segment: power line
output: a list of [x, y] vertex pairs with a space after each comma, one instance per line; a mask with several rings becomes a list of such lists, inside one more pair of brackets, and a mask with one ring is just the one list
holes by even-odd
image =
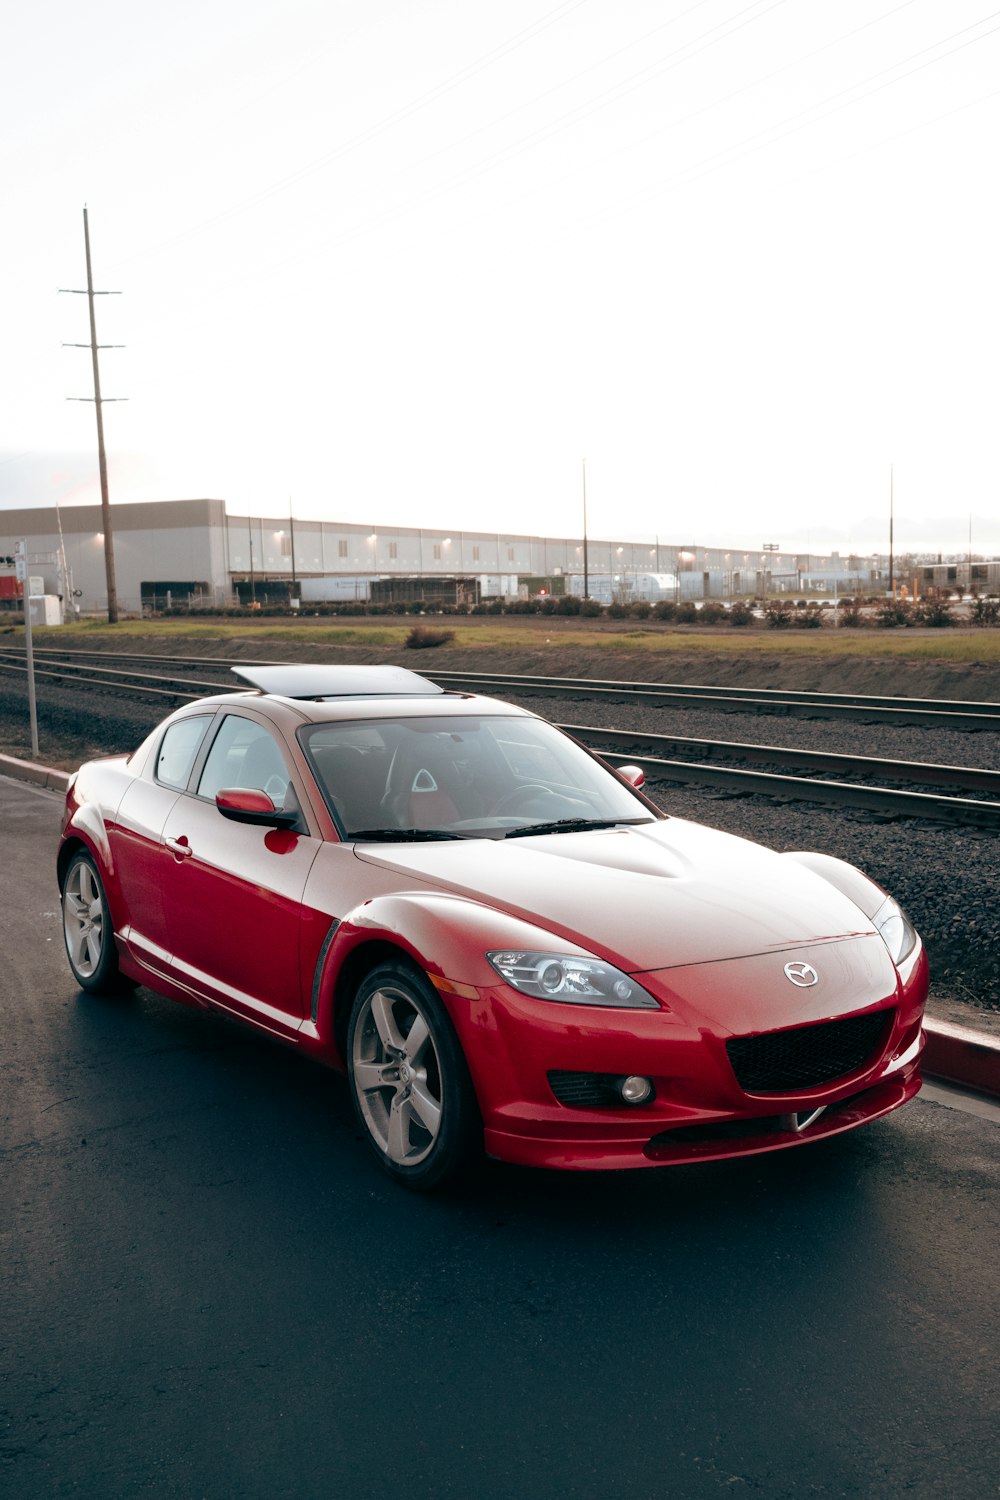
[[[590, 0], [564, 0], [557, 7], [391, 113], [310, 162], [259, 191], [235, 202], [219, 212], [190, 226], [179, 239], [220, 222], [279, 193], [361, 146], [366, 145], [471, 79], [586, 4]], [[159, 241], [154, 248], [159, 251], [165, 247]]]
[[[691, 186], [718, 171], [845, 109], [861, 103], [899, 82], [1000, 31], [999, 25], [974, 37], [968, 37], [950, 50], [929, 58], [925, 55], [938, 49], [997, 18], [1000, 11], [996, 11], [922, 49], [899, 62], [879, 70], [861, 83], [849, 86], [765, 129], [736, 146], [724, 147], [695, 166], [684, 170], [663, 182], [637, 191], [619, 200], [604, 212], [591, 218], [587, 225], [594, 225], [616, 215], [626, 206], [633, 207], [646, 202], [680, 185]], [[884, 77], [912, 62], [917, 64], [894, 78]], [[573, 233], [578, 233], [581, 226], [576, 225]]]

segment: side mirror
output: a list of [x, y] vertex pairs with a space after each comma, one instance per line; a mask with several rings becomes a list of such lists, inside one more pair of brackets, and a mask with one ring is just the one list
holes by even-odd
[[618, 774], [624, 778], [632, 787], [638, 790], [644, 786], [645, 780], [645, 774], [641, 767], [634, 765], [626, 765], [617, 767]]
[[299, 822], [298, 808], [277, 809], [267, 792], [256, 789], [228, 788], [218, 790], [215, 799], [216, 806], [222, 815], [231, 820], [252, 825], [282, 828], [292, 828]]

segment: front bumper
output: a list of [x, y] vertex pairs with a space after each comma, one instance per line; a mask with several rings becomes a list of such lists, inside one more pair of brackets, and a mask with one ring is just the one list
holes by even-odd
[[[534, 1000], [501, 985], [482, 989], [472, 1004], [453, 997], [449, 1005], [469, 1062], [484, 1121], [486, 1151], [499, 1159], [525, 1165], [566, 1169], [624, 1169], [730, 1158], [787, 1148], [841, 1133], [881, 1117], [913, 1097], [920, 1087], [921, 1024], [928, 977], [923, 949], [916, 950], [902, 975], [891, 969], [890, 983], [869, 950], [850, 956], [847, 943], [797, 951], [795, 956], [831, 967], [830, 951], [837, 945], [841, 979], [849, 968], [859, 979], [836, 996], [787, 995], [760, 976], [774, 969], [773, 956], [639, 976], [665, 1008], [655, 1012], [599, 1009]], [[750, 1094], [740, 1088], [725, 1046], [732, 1037], [813, 1026], [835, 1018], [884, 1011], [887, 1022], [875, 1051], [852, 1069], [814, 1087]], [[547, 1075], [554, 1070], [651, 1078], [656, 1096], [641, 1106], [571, 1107], [556, 1100]]]

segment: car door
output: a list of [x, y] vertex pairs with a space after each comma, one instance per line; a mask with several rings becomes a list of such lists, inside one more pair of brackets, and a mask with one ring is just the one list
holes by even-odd
[[171, 976], [202, 999], [283, 1035], [297, 1030], [305, 1011], [299, 961], [302, 921], [302, 898], [308, 874], [321, 843], [300, 819], [300, 831], [247, 825], [224, 817], [213, 801], [221, 788], [251, 787], [267, 791], [277, 807], [301, 804], [284, 750], [270, 726], [247, 712], [222, 714], [195, 790], [178, 797], [164, 823], [161, 859], [163, 901], [172, 954]]
[[132, 779], [113, 817], [107, 823], [112, 868], [125, 906], [126, 916], [119, 933], [137, 959], [154, 971], [163, 972], [168, 966], [172, 949], [162, 894], [162, 836], [167, 818], [189, 780], [201, 745], [214, 717], [214, 713], [190, 715], [169, 724], [153, 753], [150, 771]]

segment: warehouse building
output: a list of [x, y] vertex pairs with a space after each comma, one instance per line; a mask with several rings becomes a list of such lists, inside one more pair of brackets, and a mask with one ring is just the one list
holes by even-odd
[[[126, 613], [186, 603], [197, 606], [323, 599], [374, 598], [395, 602], [422, 597], [463, 602], [528, 593], [583, 593], [584, 546], [581, 537], [557, 538], [493, 532], [381, 526], [374, 524], [228, 514], [223, 499], [195, 499], [142, 503], [117, 503], [112, 507], [118, 605]], [[597, 598], [725, 597], [804, 586], [805, 578], [823, 578], [842, 592], [873, 588], [877, 574], [871, 558], [724, 551], [692, 545], [590, 539], [587, 546], [588, 590]], [[0, 511], [0, 557], [25, 540], [31, 591], [62, 600], [64, 612], [97, 613], [107, 609], [102, 514], [98, 505]]]

